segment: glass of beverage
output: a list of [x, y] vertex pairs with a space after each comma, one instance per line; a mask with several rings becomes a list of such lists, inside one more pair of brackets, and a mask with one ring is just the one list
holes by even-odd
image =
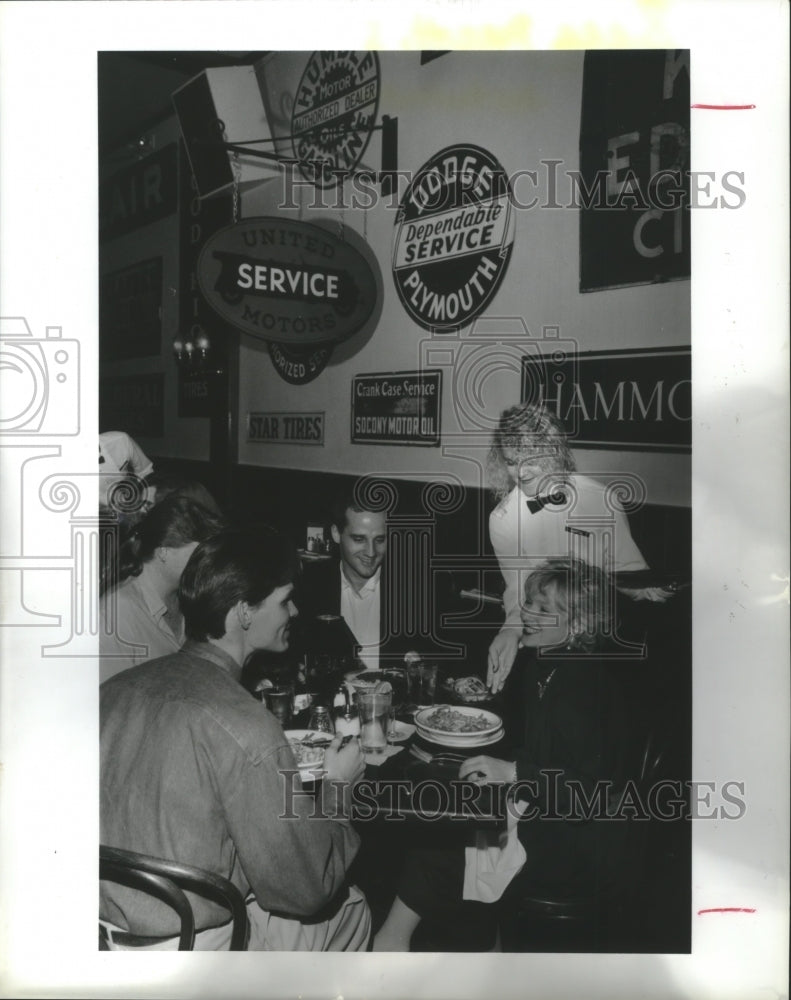
[[438, 669], [436, 664], [421, 663], [420, 668], [420, 689], [419, 704], [426, 705], [435, 704], [436, 694], [437, 675]]
[[278, 685], [265, 690], [264, 695], [267, 707], [280, 723], [284, 729], [292, 719], [294, 692], [293, 686], [287, 685]]
[[392, 691], [383, 692], [363, 691], [357, 693], [357, 707], [359, 714], [361, 741], [362, 751], [368, 753], [383, 753], [387, 745], [387, 739], [392, 703]]
[[396, 711], [395, 707], [391, 707], [387, 736], [388, 738], [388, 743], [392, 745], [397, 743], [404, 737], [405, 733], [403, 726], [396, 717]]
[[409, 699], [409, 684], [407, 670], [401, 667], [386, 667], [383, 672], [386, 680], [390, 682], [393, 691], [392, 698], [393, 707], [397, 708], [404, 705]]

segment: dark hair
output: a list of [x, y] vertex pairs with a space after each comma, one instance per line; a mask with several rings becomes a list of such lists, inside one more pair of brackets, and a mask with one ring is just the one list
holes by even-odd
[[200, 481], [187, 479], [167, 473], [156, 472], [147, 477], [146, 483], [155, 489], [154, 504], [159, 503], [167, 497], [173, 495], [186, 497], [200, 504], [208, 510], [221, 517], [222, 511], [214, 498], [207, 488]]
[[568, 644], [571, 648], [590, 649], [597, 645], [609, 626], [611, 619], [611, 603], [608, 591], [608, 576], [599, 568], [574, 558], [557, 558], [548, 560], [530, 574], [524, 584], [525, 600], [529, 601], [539, 594], [545, 595], [552, 590], [558, 607], [567, 613], [569, 621], [569, 639]]
[[226, 527], [225, 521], [215, 513], [190, 498], [174, 493], [154, 505], [137, 523], [123, 542], [119, 554], [119, 582], [131, 576], [138, 576], [142, 571], [143, 566], [152, 559], [157, 548], [164, 546], [176, 548], [195, 542], [202, 542]]
[[348, 523], [347, 512], [351, 510], [359, 513], [363, 512], [372, 513], [382, 513], [387, 517], [387, 511], [379, 508], [375, 502], [368, 505], [358, 499], [357, 486], [363, 480], [358, 480], [355, 484], [336, 494], [330, 506], [330, 525], [336, 527], [338, 531], [342, 532]]
[[178, 594], [187, 638], [204, 643], [209, 638], [220, 638], [226, 633], [225, 620], [229, 611], [241, 600], [256, 607], [277, 588], [294, 582], [299, 566], [295, 546], [279, 532], [267, 525], [252, 529], [223, 531], [199, 545], [188, 561], [181, 578]]

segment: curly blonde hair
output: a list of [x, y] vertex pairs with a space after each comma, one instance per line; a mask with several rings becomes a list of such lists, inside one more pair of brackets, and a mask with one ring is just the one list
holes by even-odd
[[557, 607], [567, 613], [569, 620], [569, 635], [568, 646], [573, 649], [592, 650], [608, 632], [612, 619], [611, 602], [608, 598], [609, 578], [600, 568], [575, 558], [556, 558], [548, 560], [530, 574], [525, 583], [524, 592], [525, 600], [528, 604], [539, 595], [547, 595], [552, 592]]
[[575, 471], [575, 464], [567, 443], [565, 430], [559, 420], [553, 416], [542, 406], [531, 403], [523, 403], [504, 410], [500, 417], [487, 458], [487, 470], [490, 488], [495, 499], [499, 501], [509, 494], [514, 484], [503, 457], [503, 448], [512, 449], [521, 460], [530, 460], [547, 472], [569, 473]]

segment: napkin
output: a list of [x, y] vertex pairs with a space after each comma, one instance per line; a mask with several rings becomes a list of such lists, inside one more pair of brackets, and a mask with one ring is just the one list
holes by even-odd
[[368, 753], [364, 754], [364, 757], [366, 764], [377, 766], [382, 764], [385, 760], [402, 751], [405, 747], [401, 746], [394, 746], [388, 745], [381, 754], [373, 753]]
[[517, 836], [518, 819], [527, 807], [527, 801], [515, 802], [510, 800], [507, 811], [507, 830], [501, 833], [477, 830], [475, 846], [465, 847], [465, 867], [463, 889], [463, 899], [491, 903], [499, 900], [506, 888], [523, 867], [526, 859], [526, 853]]

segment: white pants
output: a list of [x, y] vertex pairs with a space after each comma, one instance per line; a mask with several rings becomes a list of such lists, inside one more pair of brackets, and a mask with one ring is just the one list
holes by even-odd
[[[250, 927], [249, 951], [366, 951], [371, 931], [371, 915], [365, 896], [354, 886], [350, 886], [348, 897], [331, 918], [316, 923], [304, 923], [299, 920], [276, 916], [262, 909], [254, 899], [248, 899], [247, 908]], [[232, 928], [230, 922], [219, 927], [199, 931], [195, 938], [194, 951], [228, 950]], [[178, 936], [147, 946], [132, 946], [114, 942], [112, 932], [119, 929], [103, 921], [108, 933], [109, 951], [167, 951], [178, 950]]]

